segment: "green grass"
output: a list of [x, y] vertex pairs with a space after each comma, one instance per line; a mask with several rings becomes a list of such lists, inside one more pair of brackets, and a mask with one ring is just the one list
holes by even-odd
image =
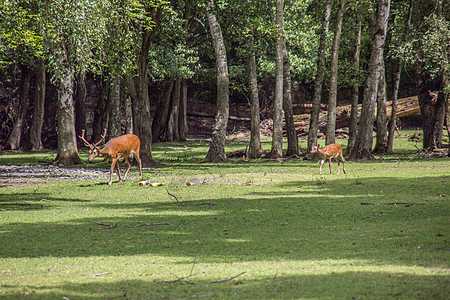
[[[136, 167], [132, 168], [131, 179], [119, 184], [115, 175], [112, 187], [105, 178], [92, 180], [57, 180], [37, 179], [31, 184], [20, 183], [0, 187], [0, 298], [39, 299], [152, 299], [162, 298], [283, 299], [301, 298], [382, 299], [391, 298], [442, 299], [449, 297], [449, 237], [450, 159], [416, 159], [414, 144], [405, 138], [396, 140], [396, 154], [371, 162], [350, 162], [346, 164], [347, 174], [319, 175], [316, 161], [287, 160], [282, 163], [264, 160], [248, 162], [239, 160], [223, 164], [200, 163], [208, 148], [206, 143], [191, 141], [185, 144], [170, 143], [154, 144], [153, 157], [166, 167], [144, 170], [145, 179], [165, 185], [156, 187], [139, 186]], [[54, 157], [54, 153], [0, 153], [0, 164], [48, 164]], [[227, 145], [227, 151], [246, 148], [244, 142], [235, 142]], [[410, 202], [414, 205], [360, 205], [366, 202], [376, 204], [392, 202]], [[90, 168], [109, 166], [99, 159]], [[146, 226], [146, 224], [165, 223], [170, 225]], [[265, 141], [265, 149], [270, 148], [270, 141]], [[85, 159], [86, 151], [80, 154]]]

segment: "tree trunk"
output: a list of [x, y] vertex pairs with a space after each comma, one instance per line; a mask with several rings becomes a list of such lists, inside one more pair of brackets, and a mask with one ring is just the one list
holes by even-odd
[[174, 86], [174, 80], [170, 80], [166, 88], [163, 99], [159, 102], [154, 117], [152, 126], [153, 140], [156, 142], [166, 141], [166, 134], [169, 112], [170, 108], [170, 104]]
[[327, 45], [327, 40], [329, 21], [333, 0], [327, 0], [325, 5], [320, 36], [317, 63], [317, 72], [314, 85], [314, 93], [309, 127], [307, 152], [309, 153], [312, 147], [313, 146], [317, 145], [317, 139], [320, 108], [322, 92], [323, 83], [325, 70], [325, 57]]
[[46, 85], [45, 66], [44, 61], [40, 59], [36, 75], [36, 91], [35, 95], [32, 122], [30, 130], [30, 146], [32, 151], [40, 151], [44, 149], [42, 142], [42, 129], [44, 120], [45, 102], [45, 89]]
[[377, 135], [376, 144], [374, 149], [374, 153], [383, 154], [387, 152], [388, 145], [387, 144], [387, 123], [386, 100], [386, 85], [385, 68], [384, 61], [382, 61], [379, 83], [378, 82], [377, 101], [377, 122], [376, 131]]
[[76, 86], [75, 95], [73, 96], [75, 109], [75, 131], [77, 136], [81, 136], [81, 132], [86, 129], [87, 125], [86, 95], [87, 94], [86, 85], [85, 74], [78, 74], [76, 77]]
[[290, 68], [290, 63], [289, 58], [286, 47], [286, 41], [283, 36], [283, 71], [284, 75], [283, 92], [283, 108], [285, 116], [285, 122], [286, 130], [288, 145], [286, 155], [288, 157], [298, 157], [300, 153], [299, 152], [298, 140], [297, 133], [295, 127], [293, 113], [292, 92], [292, 88]]
[[254, 38], [252, 34], [250, 34], [247, 39], [249, 49], [249, 53], [247, 57], [248, 75], [248, 81], [250, 93], [251, 118], [250, 131], [250, 141], [248, 153], [248, 158], [251, 159], [259, 158], [261, 154], [260, 153], [261, 148], [260, 135], [260, 111], [258, 91], [257, 80], [257, 68], [255, 51], [254, 46]]
[[358, 82], [360, 62], [361, 42], [361, 35], [362, 29], [361, 22], [361, 18], [358, 11], [356, 13], [356, 34], [355, 41], [354, 66], [352, 77], [352, 97], [350, 118], [349, 133], [348, 145], [347, 150], [347, 155], [351, 152], [355, 144], [357, 134], [358, 118], [359, 87], [359, 82]]
[[226, 50], [220, 26], [214, 13], [214, 0], [208, 0], [206, 8], [206, 13], [215, 51], [217, 75], [217, 110], [209, 150], [204, 160], [210, 162], [223, 162], [227, 160], [225, 153], [225, 147], [226, 131], [229, 115], [229, 81]]
[[178, 124], [179, 116], [180, 101], [181, 93], [181, 78], [177, 78], [175, 81], [174, 89], [172, 97], [172, 101], [170, 107], [170, 113], [168, 118], [167, 127], [167, 141], [179, 141], [179, 128]]
[[180, 108], [178, 124], [179, 134], [179, 141], [183, 142], [187, 140], [186, 136], [188, 127], [187, 124], [187, 108], [188, 90], [187, 81], [186, 79], [182, 79], [182, 84], [181, 91], [182, 93], [180, 101]]
[[55, 164], [65, 166], [84, 164], [78, 156], [77, 147], [75, 129], [74, 107], [73, 96], [73, 78], [68, 74], [66, 77], [58, 79], [58, 142], [57, 155], [55, 159]]
[[378, 0], [377, 10], [376, 27], [374, 31], [374, 38], [372, 44], [372, 49], [369, 63], [369, 67], [365, 87], [357, 137], [355, 145], [350, 154], [350, 159], [372, 159], [373, 134], [374, 114], [375, 104], [377, 96], [378, 83], [380, 75], [381, 64], [383, 57], [383, 53], [390, 6], [390, 0]]
[[276, 158], [281, 158], [283, 155], [282, 149], [283, 145], [283, 127], [282, 120], [283, 98], [283, 86], [284, 80], [283, 73], [283, 34], [284, 36], [283, 28], [284, 22], [283, 18], [284, 0], [276, 0], [276, 17], [277, 35], [276, 58], [276, 67], [275, 90], [275, 95], [273, 111], [273, 131], [272, 144], [271, 157]]
[[19, 100], [19, 106], [18, 110], [17, 117], [10, 135], [6, 143], [5, 148], [7, 149], [16, 150], [20, 148], [21, 142], [22, 131], [25, 121], [25, 117], [28, 109], [29, 103], [29, 97], [31, 77], [32, 73], [26, 66], [22, 66], [21, 71], [21, 86]]
[[387, 153], [392, 153], [393, 151], [394, 138], [395, 132], [397, 125], [397, 119], [398, 97], [398, 93], [401, 76], [401, 60], [397, 60], [394, 69], [394, 79], [392, 99], [391, 117], [389, 122], [388, 131]]
[[[103, 133], [107, 125], [106, 120], [107, 122], [107, 113], [106, 115], [107, 107], [107, 102], [108, 92], [103, 85], [103, 82], [97, 82], [98, 95], [97, 102], [94, 108], [94, 113], [92, 125], [92, 129], [91, 142], [96, 142], [100, 140]], [[80, 145], [83, 145], [80, 140]]]
[[120, 92], [120, 78], [117, 76], [109, 86], [110, 91], [109, 93], [107, 109], [109, 118], [108, 119], [108, 133], [109, 139], [117, 137], [123, 134], [121, 126], [121, 108], [120, 103], [121, 105]]
[[339, 0], [339, 8], [337, 14], [336, 25], [333, 42], [332, 56], [330, 74], [330, 85], [329, 89], [328, 110], [327, 117], [326, 140], [326, 145], [335, 143], [336, 117], [337, 91], [338, 69], [338, 65], [339, 49], [340, 39], [342, 28], [343, 17], [345, 9], [345, 0]]

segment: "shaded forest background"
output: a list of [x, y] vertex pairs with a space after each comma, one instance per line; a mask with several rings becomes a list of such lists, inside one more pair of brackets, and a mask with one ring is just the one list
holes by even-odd
[[[227, 132], [249, 130], [251, 118], [251, 93], [248, 83], [248, 58], [250, 52], [256, 57], [259, 115], [263, 125], [273, 117], [276, 94], [276, 64], [278, 32], [275, 1], [163, 1], [83, 1], [72, 7], [68, 1], [25, 1], [15, 0], [2, 3], [0, 14], [0, 149], [21, 149], [26, 150], [57, 149], [62, 106], [57, 105], [66, 90], [73, 100], [75, 134], [80, 135], [82, 129], [87, 129], [87, 136], [93, 141], [99, 140], [104, 128], [108, 128], [109, 138], [130, 132], [138, 133], [143, 139], [150, 132], [149, 142], [182, 141], [189, 137], [211, 137], [217, 98], [217, 64], [207, 18], [209, 9], [217, 17], [227, 53], [230, 109]], [[329, 109], [330, 89], [333, 77], [331, 66], [334, 46], [332, 42], [338, 29], [340, 5], [344, 8], [338, 51], [336, 106], [351, 104], [356, 86], [358, 103], [362, 103], [371, 58], [379, 5], [390, 5], [383, 56], [386, 91], [384, 101], [416, 95], [433, 103], [426, 91], [437, 91], [443, 111], [433, 126], [443, 127], [445, 102], [448, 108], [449, 13], [450, 7], [447, 1], [404, 0], [400, 1], [342, 1], [332, 1], [328, 32], [326, 38], [324, 78], [320, 101], [322, 111]], [[282, 7], [285, 48], [289, 62], [293, 114], [310, 114], [315, 92], [315, 81], [318, 75], [319, 43], [324, 17], [324, 3], [307, 0], [302, 1], [286, 0]], [[354, 74], [356, 37], [359, 27], [360, 33], [359, 73]], [[40, 145], [36, 145], [36, 127], [33, 120], [43, 113]], [[415, 128], [422, 126], [422, 118], [416, 118], [398, 125]], [[152, 116], [142, 122], [141, 113], [149, 107]], [[20, 135], [12, 143], [11, 138], [20, 120]], [[442, 146], [442, 137], [433, 137], [436, 146]]]

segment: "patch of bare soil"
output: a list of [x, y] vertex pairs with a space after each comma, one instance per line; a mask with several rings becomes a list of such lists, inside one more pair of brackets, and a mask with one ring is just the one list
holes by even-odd
[[106, 179], [109, 175], [108, 170], [104, 169], [74, 168], [63, 168], [51, 165], [21, 166], [12, 165], [10, 166], [0, 166], [0, 187], [5, 186], [12, 186], [41, 183], [47, 181], [47, 180], [62, 179], [81, 179], [79, 180]]

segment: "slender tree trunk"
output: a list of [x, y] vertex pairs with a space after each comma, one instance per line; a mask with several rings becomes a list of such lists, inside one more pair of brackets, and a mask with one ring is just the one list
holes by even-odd
[[390, 0], [378, 0], [377, 10], [376, 27], [374, 31], [374, 38], [372, 44], [372, 50], [369, 62], [369, 66], [364, 93], [360, 120], [357, 137], [355, 145], [350, 154], [350, 159], [372, 159], [373, 134], [374, 112], [377, 95], [378, 84], [380, 73], [381, 64], [383, 57], [383, 53], [390, 6]]
[[285, 122], [287, 137], [288, 145], [286, 155], [288, 157], [298, 157], [300, 153], [299, 152], [298, 139], [295, 127], [293, 113], [292, 88], [290, 68], [290, 63], [289, 58], [286, 47], [286, 41], [283, 36], [283, 71], [284, 75], [283, 92], [283, 108], [285, 116]]
[[162, 100], [158, 104], [156, 112], [154, 116], [152, 127], [153, 139], [156, 142], [166, 141], [166, 133], [169, 113], [170, 107], [171, 98], [173, 93], [174, 84], [174, 80], [169, 80]]
[[182, 79], [181, 93], [180, 104], [180, 110], [178, 123], [179, 125], [179, 139], [182, 143], [183, 142], [187, 140], [187, 132], [188, 128], [187, 121], [187, 110], [188, 90], [187, 79]]
[[387, 124], [386, 101], [386, 87], [385, 68], [384, 61], [382, 61], [379, 81], [378, 85], [377, 98], [377, 124], [376, 129], [377, 137], [374, 152], [378, 154], [383, 154], [387, 152]]
[[283, 28], [284, 22], [283, 18], [284, 2], [283, 0], [276, 0], [276, 24], [278, 32], [277, 40], [276, 53], [276, 67], [275, 90], [275, 95], [273, 111], [273, 131], [272, 144], [271, 157], [276, 158], [281, 158], [283, 155], [282, 149], [283, 145], [283, 126], [282, 122], [283, 94], [283, 85], [284, 81], [283, 70]]
[[309, 153], [312, 147], [313, 146], [317, 145], [318, 126], [322, 91], [324, 77], [325, 71], [325, 57], [327, 45], [327, 41], [329, 21], [333, 0], [327, 0], [324, 9], [324, 13], [322, 21], [322, 25], [321, 29], [319, 45], [317, 63], [317, 72], [314, 85], [314, 93], [309, 127], [307, 152]]
[[167, 141], [179, 141], [179, 128], [178, 124], [179, 116], [180, 101], [181, 93], [181, 78], [177, 78], [175, 81], [174, 90], [172, 97], [172, 101], [170, 107], [170, 112], [168, 120], [167, 131]]
[[339, 0], [339, 8], [337, 14], [336, 25], [333, 42], [332, 57], [331, 63], [330, 78], [330, 83], [328, 105], [327, 121], [326, 134], [326, 145], [335, 143], [336, 117], [337, 93], [338, 67], [339, 47], [342, 28], [343, 17], [345, 9], [346, 1], [344, 0]]
[[44, 120], [45, 102], [45, 90], [46, 84], [45, 67], [45, 63], [41, 59], [38, 64], [38, 68], [36, 72], [36, 91], [34, 101], [34, 106], [33, 113], [32, 122], [30, 130], [30, 146], [32, 151], [39, 151], [43, 150], [42, 137], [42, 129]]
[[17, 117], [10, 135], [5, 145], [6, 149], [16, 150], [20, 148], [21, 143], [22, 131], [25, 121], [25, 117], [28, 109], [29, 103], [29, 97], [31, 77], [32, 73], [30, 69], [26, 66], [22, 66], [21, 71], [21, 86], [19, 100], [19, 106], [18, 110]]
[[257, 68], [255, 51], [254, 46], [254, 39], [252, 34], [250, 34], [247, 39], [248, 44], [249, 48], [249, 53], [247, 57], [248, 75], [248, 81], [250, 93], [251, 118], [250, 131], [250, 141], [248, 155], [248, 159], [254, 159], [260, 157], [261, 144], [260, 139], [260, 111], [258, 91], [257, 80]]
[[397, 125], [397, 119], [398, 97], [398, 93], [401, 76], [401, 66], [400, 61], [402, 60], [397, 60], [397, 62], [394, 68], [394, 79], [392, 99], [391, 116], [389, 123], [388, 130], [388, 132], [387, 153], [392, 153], [393, 151], [394, 138], [395, 132]]
[[109, 139], [117, 137], [123, 134], [121, 126], [121, 103], [120, 94], [121, 96], [120, 89], [120, 78], [117, 76], [109, 86], [110, 92], [109, 91], [108, 103], [107, 107], [109, 116], [108, 121], [108, 133]]
[[351, 109], [349, 131], [349, 137], [348, 141], [347, 154], [349, 154], [353, 148], [355, 144], [357, 134], [358, 118], [359, 87], [359, 83], [358, 79], [359, 75], [360, 60], [361, 44], [361, 35], [362, 29], [361, 22], [361, 18], [357, 10], [356, 15], [356, 34], [355, 41], [354, 66], [352, 77], [352, 96]]
[[97, 102], [94, 108], [94, 113], [92, 125], [92, 129], [91, 142], [96, 142], [100, 140], [103, 133], [107, 125], [107, 113], [106, 115], [107, 107], [107, 89], [103, 86], [103, 82], [97, 82], [98, 95]]
[[207, 155], [204, 160], [210, 162], [223, 162], [227, 160], [225, 153], [226, 130], [229, 116], [229, 80], [228, 71], [226, 50], [220, 26], [214, 12], [214, 0], [209, 0], [207, 3], [206, 11], [209, 27], [211, 32], [212, 40], [215, 51], [217, 75], [217, 108], [210, 146]]
[[83, 129], [86, 129], [87, 125], [86, 95], [87, 95], [85, 74], [78, 74], [76, 77], [76, 87], [74, 97], [73, 95], [75, 110], [75, 126], [76, 136], [80, 136]]
[[58, 79], [58, 142], [57, 155], [54, 164], [66, 166], [84, 164], [78, 156], [77, 147], [75, 129], [74, 104], [73, 97], [73, 90], [74, 86], [72, 76], [68, 75], [65, 77]]

